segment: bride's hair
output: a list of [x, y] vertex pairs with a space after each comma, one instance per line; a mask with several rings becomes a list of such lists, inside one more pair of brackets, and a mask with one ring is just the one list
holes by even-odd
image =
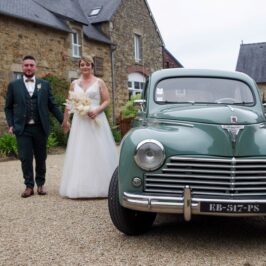
[[88, 55], [85, 56], [84, 54], [80, 59], [79, 62], [79, 67], [81, 62], [81, 61], [85, 61], [87, 63], [91, 63], [93, 69], [94, 67], [94, 61], [92, 56]]

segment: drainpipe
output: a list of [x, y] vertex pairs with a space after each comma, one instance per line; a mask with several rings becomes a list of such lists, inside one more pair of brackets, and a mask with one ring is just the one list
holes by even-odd
[[116, 49], [116, 45], [115, 44], [111, 44], [111, 52], [110, 50], [111, 56], [111, 67], [112, 83], [112, 116], [113, 126], [116, 125], [115, 108], [115, 99], [116, 95], [115, 80], [115, 66], [114, 53]]

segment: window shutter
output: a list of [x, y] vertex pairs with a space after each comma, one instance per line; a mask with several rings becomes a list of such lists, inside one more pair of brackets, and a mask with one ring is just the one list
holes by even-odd
[[103, 75], [103, 63], [104, 59], [101, 57], [94, 57], [94, 74], [97, 76], [102, 77]]

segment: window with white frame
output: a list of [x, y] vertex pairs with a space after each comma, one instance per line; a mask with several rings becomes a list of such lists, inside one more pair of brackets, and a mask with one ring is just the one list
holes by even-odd
[[13, 76], [12, 74], [13, 78], [12, 76], [13, 80], [16, 79], [21, 79], [23, 77], [23, 73], [21, 72], [13, 72]]
[[80, 52], [81, 47], [80, 40], [79, 36], [77, 32], [73, 32], [72, 35], [72, 56], [78, 58], [82, 57], [81, 56], [81, 50]]
[[142, 40], [141, 35], [138, 34], [134, 34], [134, 50], [135, 62], [139, 63], [140, 61], [141, 63], [142, 57]]
[[23, 73], [21, 72], [13, 72], [12, 77], [13, 80], [20, 79], [23, 77]]
[[128, 75], [128, 84], [129, 98], [130, 100], [131, 96], [134, 96], [138, 94], [142, 94], [144, 87], [146, 79], [145, 78], [142, 74], [138, 73], [132, 73]]

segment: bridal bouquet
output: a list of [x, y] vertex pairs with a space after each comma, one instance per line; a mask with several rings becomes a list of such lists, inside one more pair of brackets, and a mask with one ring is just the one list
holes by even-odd
[[87, 115], [87, 114], [90, 110], [91, 100], [87, 97], [85, 93], [78, 93], [71, 91], [69, 93], [69, 97], [64, 105], [67, 107], [69, 114], [74, 113], [76, 113], [82, 116]]
[[[87, 97], [87, 96], [85, 93], [81, 92], [77, 93], [77, 92], [70, 91], [69, 93], [69, 97], [68, 98], [64, 104], [67, 107], [69, 114], [74, 113], [75, 113], [81, 116], [86, 116], [91, 109], [91, 99]], [[97, 118], [93, 120], [99, 125], [99, 122]]]

